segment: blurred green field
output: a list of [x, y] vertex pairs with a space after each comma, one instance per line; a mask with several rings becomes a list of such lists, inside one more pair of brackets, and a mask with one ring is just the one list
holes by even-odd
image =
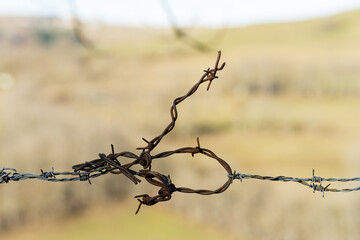
[[86, 239], [90, 240], [101, 239], [107, 240], [114, 239], [185, 239], [233, 239], [225, 232], [208, 225], [203, 224], [178, 216], [174, 216], [171, 212], [149, 209], [139, 217], [129, 210], [129, 204], [125, 204], [120, 207], [118, 205], [98, 206], [79, 215], [50, 223], [36, 224], [28, 226], [19, 233], [18, 231], [10, 232], [2, 236], [2, 239], [13, 239], [44, 240], [50, 238], [55, 240], [68, 239]]
[[[69, 170], [72, 165], [96, 158], [99, 152], [110, 152], [110, 143], [114, 144], [116, 151], [132, 150], [143, 145], [142, 137], [149, 139], [159, 134], [170, 121], [169, 110], [173, 99], [186, 93], [199, 79], [204, 69], [213, 66], [217, 49], [221, 49], [226, 66], [207, 93], [205, 85], [194, 95], [179, 106], [179, 119], [173, 132], [166, 136], [155, 152], [196, 145], [196, 137], [200, 137], [201, 146], [212, 150], [227, 161], [237, 172], [276, 176], [310, 177], [313, 168], [321, 177], [354, 177], [360, 174], [360, 30], [360, 10], [308, 21], [223, 29], [219, 42], [210, 42], [218, 30], [200, 29], [190, 31], [193, 37], [210, 45], [215, 50], [204, 54], [175, 39], [170, 30], [138, 29], [105, 26], [85, 28], [86, 34], [97, 45], [94, 50], [88, 51], [74, 42], [70, 29], [63, 29], [53, 25], [48, 29], [27, 19], [28, 27], [18, 24], [19, 19], [0, 18], [0, 73], [0, 98], [0, 159], [3, 166], [16, 168], [19, 172], [37, 172], [41, 169]], [[231, 237], [241, 239], [360, 239], [360, 208], [359, 193], [327, 194], [324, 198], [297, 184], [252, 181], [236, 182], [225, 193], [215, 196], [201, 196], [175, 193], [170, 202], [162, 203], [152, 208], [143, 208], [139, 215], [133, 216], [137, 201], [130, 204], [127, 200], [138, 194], [152, 192], [145, 183], [135, 187], [119, 176], [106, 176], [95, 180], [91, 186], [85, 183], [55, 184], [32, 181], [7, 184], [0, 187], [0, 230], [6, 239], [82, 239], [114, 238], [133, 239], [156, 236], [163, 238], [213, 239]], [[201, 188], [216, 188], [227, 178], [217, 164], [206, 159], [180, 156], [154, 163], [154, 169], [171, 175], [175, 185]], [[54, 36], [46, 44], [38, 33]], [[1, 88], [5, 81], [12, 81], [12, 87]], [[24, 42], [13, 42], [14, 36], [21, 36]], [[115, 205], [115, 210], [100, 206]]]

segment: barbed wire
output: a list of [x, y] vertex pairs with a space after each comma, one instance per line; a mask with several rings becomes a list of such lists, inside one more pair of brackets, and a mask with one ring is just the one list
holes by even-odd
[[313, 192], [318, 191], [322, 192], [323, 196], [325, 191], [336, 192], [346, 192], [359, 191], [360, 187], [339, 189], [333, 188], [329, 188], [330, 184], [327, 184], [324, 188], [322, 183], [327, 182], [351, 182], [360, 181], [360, 177], [350, 178], [323, 178], [315, 175], [315, 172], [313, 168], [312, 177], [310, 178], [300, 178], [281, 176], [274, 177], [249, 174], [236, 173], [228, 175], [228, 177], [234, 179], [238, 179], [241, 181], [244, 179], [254, 179], [270, 181], [294, 182], [296, 182], [309, 187], [313, 189]]
[[[141, 183], [140, 178], [144, 178], [149, 183], [160, 188], [157, 196], [150, 196], [146, 194], [135, 196], [139, 202], [139, 206], [136, 212], [137, 214], [143, 204], [150, 206], [160, 202], [170, 200], [173, 192], [194, 193], [204, 195], [218, 194], [226, 191], [236, 178], [242, 182], [245, 179], [254, 179], [268, 181], [295, 182], [311, 188], [313, 192], [317, 191], [321, 192], [324, 198], [324, 192], [347, 192], [360, 191], [360, 187], [350, 188], [329, 188], [330, 184], [323, 186], [324, 182], [355, 182], [360, 181], [360, 177], [350, 178], [323, 178], [315, 175], [314, 169], [311, 178], [300, 178], [281, 176], [274, 177], [240, 173], [233, 172], [229, 164], [210, 150], [200, 146], [199, 138], [197, 138], [197, 147], [186, 147], [174, 150], [163, 152], [153, 155], [151, 153], [166, 135], [172, 131], [178, 117], [177, 105], [195, 93], [201, 84], [208, 82], [207, 90], [209, 90], [213, 80], [217, 78], [216, 74], [224, 68], [225, 62], [219, 66], [221, 55], [219, 50], [214, 68], [205, 70], [199, 81], [184, 95], [175, 99], [170, 109], [171, 121], [161, 134], [149, 141], [143, 138], [147, 146], [136, 148], [142, 152], [138, 155], [134, 153], [127, 151], [116, 153], [112, 144], [111, 147], [111, 153], [107, 155], [103, 153], [99, 153], [99, 159], [94, 160], [78, 164], [73, 166], [73, 172], [55, 172], [54, 168], [47, 172], [40, 169], [41, 174], [19, 173], [15, 168], [2, 168], [0, 171], [0, 183], [8, 183], [11, 181], [16, 181], [32, 179], [37, 179], [45, 181], [57, 182], [87, 181], [91, 184], [90, 179], [99, 177], [108, 173], [115, 174], [122, 174], [128, 178], [135, 184]], [[176, 187], [172, 182], [170, 176], [151, 170], [151, 165], [153, 160], [166, 158], [176, 154], [190, 154], [194, 157], [195, 154], [202, 154], [217, 161], [223, 167], [227, 173], [227, 181], [221, 186], [215, 190], [197, 189], [193, 189], [185, 187]], [[117, 159], [121, 157], [131, 159], [131, 162], [123, 164]], [[136, 170], [133, 167], [139, 165], [144, 169]]]

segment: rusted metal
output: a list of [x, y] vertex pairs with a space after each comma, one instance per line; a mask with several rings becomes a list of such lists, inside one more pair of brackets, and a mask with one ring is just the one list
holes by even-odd
[[[140, 203], [139, 207], [137, 211], [138, 212], [142, 204], [150, 206], [160, 202], [170, 200], [172, 193], [176, 191], [186, 193], [195, 193], [205, 195], [217, 194], [225, 191], [230, 185], [232, 181], [230, 178], [220, 187], [214, 190], [208, 190], [202, 189], [196, 190], [185, 187], [175, 188], [171, 181], [170, 177], [151, 170], [151, 165], [153, 160], [168, 157], [175, 154], [188, 153], [194, 156], [194, 154], [202, 154], [219, 162], [227, 172], [227, 174], [232, 174], [231, 167], [223, 160], [210, 150], [200, 147], [199, 139], [197, 139], [198, 146], [194, 147], [187, 147], [169, 151], [162, 152], [152, 156], [151, 152], [155, 149], [165, 136], [173, 130], [178, 117], [177, 105], [196, 92], [202, 83], [209, 82], [207, 89], [208, 91], [213, 80], [217, 78], [216, 74], [224, 68], [225, 62], [220, 65], [221, 52], [219, 50], [214, 68], [204, 70], [204, 73], [198, 82], [184, 95], [174, 99], [173, 103], [170, 110], [171, 121], [160, 134], [149, 141], [143, 138], [147, 146], [136, 148], [143, 151], [138, 155], [131, 152], [126, 152], [114, 153], [114, 149], [112, 145], [112, 153], [106, 156], [105, 154], [99, 154], [100, 158], [92, 161], [79, 164], [73, 166], [74, 171], [90, 171], [102, 167], [112, 173], [123, 174], [136, 184], [141, 181], [136, 176], [144, 177], [150, 184], [160, 187], [159, 194], [152, 197], [146, 194], [136, 196]], [[132, 162], [122, 165], [118, 159], [120, 157], [135, 159]], [[145, 170], [136, 171], [130, 168], [138, 164]]]

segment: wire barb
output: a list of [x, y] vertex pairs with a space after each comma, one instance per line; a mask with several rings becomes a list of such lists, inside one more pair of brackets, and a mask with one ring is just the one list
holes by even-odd
[[79, 180], [82, 181], [88, 181], [91, 186], [90, 175], [89, 173], [88, 173], [79, 173]]
[[41, 169], [40, 168], [41, 171], [41, 175], [45, 178], [56, 178], [56, 177], [54, 173], [54, 168], [51, 168], [53, 169], [49, 172], [45, 172]]

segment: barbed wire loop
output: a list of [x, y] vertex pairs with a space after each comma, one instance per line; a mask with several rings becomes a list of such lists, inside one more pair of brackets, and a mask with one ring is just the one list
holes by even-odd
[[[170, 113], [171, 121], [160, 134], [149, 141], [144, 138], [142, 138], [147, 145], [144, 147], [138, 147], [137, 150], [141, 150], [140, 155], [127, 151], [115, 153], [114, 147], [111, 143], [111, 153], [107, 155], [103, 153], [99, 153], [99, 158], [72, 166], [73, 172], [55, 172], [53, 167], [49, 173], [41, 169], [41, 174], [18, 173], [14, 168], [2, 168], [0, 172], [0, 184], [15, 181], [31, 179], [37, 179], [45, 181], [56, 182], [87, 181], [91, 184], [90, 179], [99, 177], [109, 173], [114, 174], [122, 174], [135, 184], [142, 182], [139, 178], [143, 178], [152, 185], [160, 188], [157, 195], [151, 196], [145, 194], [134, 196], [140, 202], [135, 214], [138, 213], [142, 205], [151, 206], [161, 202], [170, 200], [174, 192], [191, 193], [206, 195], [218, 194], [226, 191], [236, 178], [243, 182], [243, 179], [253, 179], [269, 181], [296, 182], [311, 188], [314, 192], [319, 190], [324, 198], [324, 193], [328, 191], [335, 192], [346, 192], [359, 191], [360, 187], [339, 189], [333, 188], [329, 188], [330, 184], [328, 184], [324, 187], [321, 185], [325, 182], [347, 182], [360, 181], [360, 177], [352, 178], [324, 178], [316, 176], [314, 168], [310, 178], [298, 178], [282, 176], [274, 177], [248, 174], [233, 172], [229, 164], [210, 150], [202, 147], [197, 137], [197, 147], [185, 147], [170, 151], [164, 151], [153, 155], [152, 152], [167, 134], [173, 130], [178, 117], [177, 105], [196, 92], [201, 84], [208, 82], [207, 90], [209, 90], [213, 80], [218, 78], [217, 73], [225, 68], [225, 62], [220, 65], [221, 52], [219, 50], [214, 69], [207, 68], [200, 79], [185, 95], [175, 98], [170, 109]], [[215, 160], [227, 171], [227, 181], [221, 186], [215, 190], [197, 189], [193, 189], [185, 187], [175, 187], [169, 175], [165, 175], [151, 170], [153, 161], [157, 159], [162, 159], [176, 154], [191, 154], [192, 158], [196, 154], [200, 154]], [[123, 163], [118, 159], [121, 157], [131, 161], [127, 163]], [[139, 170], [133, 168], [138, 165], [144, 169]]]

